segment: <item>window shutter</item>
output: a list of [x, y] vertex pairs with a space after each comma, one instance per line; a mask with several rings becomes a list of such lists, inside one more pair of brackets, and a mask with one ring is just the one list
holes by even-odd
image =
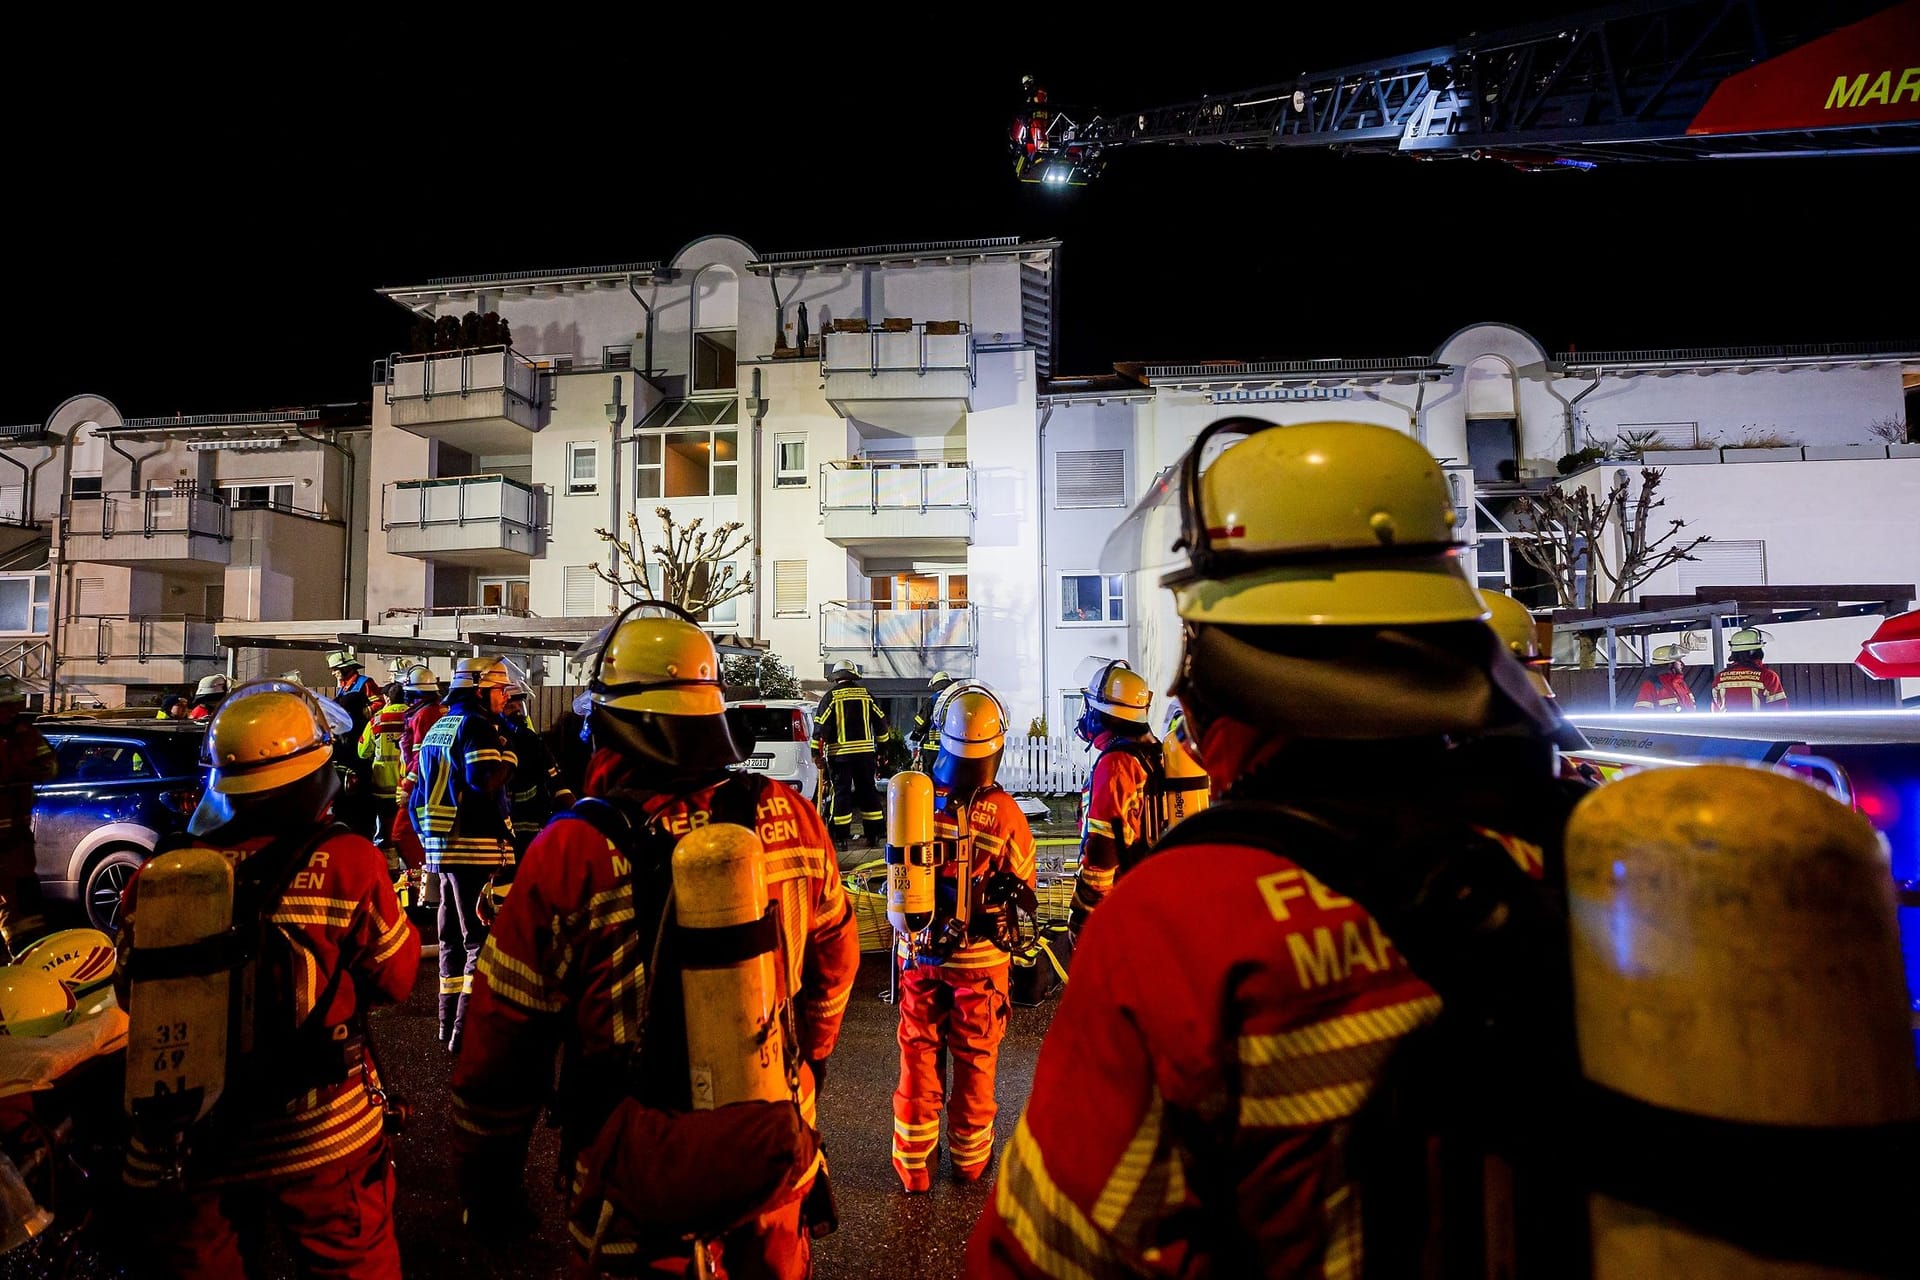
[[774, 604], [776, 617], [804, 617], [807, 612], [808, 561], [803, 560], [778, 560], [773, 563], [774, 581]]
[[1125, 451], [1120, 449], [1059, 452], [1056, 462], [1056, 507], [1062, 509], [1113, 507], [1125, 506]]
[[563, 593], [562, 614], [569, 617], [590, 616], [596, 613], [596, 600], [598, 580], [591, 565], [581, 566], [565, 566], [563, 572]]
[[1757, 586], [1767, 584], [1765, 540], [1717, 540], [1701, 544], [1690, 553], [1696, 559], [1680, 562], [1680, 587], [1682, 592], [1691, 592], [1706, 586]]
[[82, 577], [77, 579], [73, 616], [99, 616], [106, 603], [105, 579], [97, 577]]

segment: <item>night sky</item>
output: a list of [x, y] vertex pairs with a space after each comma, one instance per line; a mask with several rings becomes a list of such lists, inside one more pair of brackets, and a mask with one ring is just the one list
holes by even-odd
[[[1335, 5], [1269, 22], [1170, 6], [1149, 22], [1087, 30], [1100, 8], [953, 9], [948, 33], [904, 31], [884, 43], [858, 32], [894, 29], [903, 10], [791, 7], [720, 32], [561, 11], [547, 28], [529, 11], [444, 7], [436, 19], [366, 19], [350, 28], [291, 28], [249, 52], [224, 28], [64, 32], [36, 51], [21, 43], [6, 83], [13, 298], [0, 422], [37, 421], [72, 393], [104, 393], [130, 415], [246, 410], [367, 397], [370, 360], [405, 345], [405, 314], [371, 289], [440, 275], [660, 259], [701, 234], [734, 233], [762, 252], [1003, 235], [1062, 238], [1058, 373], [1100, 372], [1116, 361], [1427, 354], [1460, 325], [1494, 319], [1526, 327], [1551, 350], [1920, 337], [1912, 287], [1914, 157], [1688, 162], [1530, 175], [1490, 162], [1417, 163], [1389, 156], [1153, 148], [1118, 153], [1095, 186], [1064, 192], [1014, 182], [1003, 143], [1023, 71], [1036, 73], [1059, 105], [1128, 109], [1266, 85], [1304, 71], [1406, 53], [1542, 11], [1539, 5], [1464, 3], [1383, 22], [1387, 10]], [[448, 29], [483, 33], [447, 44]]]

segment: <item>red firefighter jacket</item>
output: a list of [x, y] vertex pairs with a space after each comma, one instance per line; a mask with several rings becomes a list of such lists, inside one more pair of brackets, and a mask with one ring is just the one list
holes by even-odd
[[[997, 872], [1007, 871], [1033, 887], [1036, 879], [1036, 848], [1028, 821], [1012, 796], [996, 787], [989, 787], [967, 805], [968, 828], [972, 834], [973, 864], [969, 873], [976, 888]], [[968, 941], [939, 962], [956, 969], [985, 969], [1008, 963], [1008, 954], [986, 938]], [[946, 808], [944, 797], [935, 817], [936, 840], [953, 840], [959, 832], [955, 814]], [[902, 961], [908, 958], [906, 939], [896, 938], [896, 953]], [[950, 883], [958, 872], [951, 864], [942, 867], [938, 874]]]
[[1655, 710], [1667, 712], [1689, 712], [1696, 708], [1695, 700], [1683, 674], [1664, 672], [1655, 680], [1642, 681], [1634, 706], [1636, 710]]
[[446, 713], [447, 708], [443, 702], [422, 703], [410, 713], [400, 739], [405, 781], [410, 784], [414, 780], [420, 744], [434, 724]]
[[[398, 903], [384, 856], [361, 836], [341, 832], [325, 838], [306, 857], [268, 919], [292, 966], [291, 1014], [296, 1026], [316, 1017], [320, 1027], [341, 1027], [362, 1018], [368, 1005], [404, 1001], [412, 990], [421, 952], [420, 938]], [[351, 1156], [380, 1139], [384, 1115], [369, 1093], [379, 1083], [371, 1060], [366, 1060], [344, 1081], [310, 1089], [273, 1110], [236, 1116], [237, 1136], [196, 1147], [205, 1164], [188, 1168], [196, 1184], [259, 1180], [300, 1172]], [[136, 1140], [129, 1143], [124, 1178], [132, 1186], [155, 1185], [164, 1173], [164, 1166]], [[120, 922], [120, 950], [138, 944], [138, 874], [125, 891]], [[247, 1076], [260, 1079], [291, 1079], [307, 1064], [256, 1062], [245, 1065]], [[224, 852], [238, 865], [270, 843], [264, 836]], [[330, 992], [326, 1007], [316, 1006]]]
[[[553, 1056], [564, 1040], [579, 1061], [622, 1061], [633, 1043], [646, 995], [646, 965], [658, 920], [637, 920], [629, 858], [588, 822], [570, 819], [551, 823], [533, 840], [479, 959], [460, 1057], [453, 1076], [455, 1141], [466, 1175], [518, 1181], [530, 1131], [551, 1088]], [[758, 808], [757, 832], [766, 851], [769, 898], [780, 910], [785, 991], [795, 994], [800, 1056], [809, 1062], [827, 1058], [837, 1043], [858, 961], [858, 932], [827, 829], [812, 805], [782, 783], [769, 781]], [[588, 796], [644, 796], [644, 811], [676, 835], [708, 821], [715, 783], [683, 796], [638, 791], [641, 774], [613, 751], [595, 751], [585, 784]], [[563, 1151], [587, 1146], [621, 1095], [622, 1078], [582, 1076], [592, 1097], [561, 1098], [567, 1112]], [[810, 1124], [813, 1120], [811, 1073], [803, 1071], [801, 1105]]]
[[1712, 685], [1711, 710], [1715, 712], [1778, 711], [1787, 709], [1787, 697], [1777, 672], [1763, 664], [1735, 661], [1716, 675]]
[[48, 742], [32, 724], [16, 713], [0, 729], [0, 874], [12, 876], [33, 876], [35, 872], [32, 850], [32, 816], [35, 784], [52, 780], [57, 772], [56, 756]]
[[[1114, 746], [1125, 739], [1110, 731], [1099, 734], [1091, 743], [1098, 754], [1087, 788], [1079, 870], [1072, 902], [1072, 916], [1076, 929], [1111, 890], [1120, 868], [1121, 852], [1141, 841], [1149, 817], [1143, 810], [1148, 782], [1147, 770], [1131, 752]], [[1156, 741], [1149, 736], [1140, 741], [1150, 745]]]
[[[1366, 1103], [1399, 1040], [1437, 1017], [1441, 1004], [1365, 910], [1270, 851], [1227, 843], [1163, 849], [1129, 872], [1085, 927], [1066, 994], [1043, 1045], [1027, 1110], [1006, 1150], [994, 1194], [969, 1243], [967, 1276], [1333, 1277], [1360, 1274], [1360, 1220], [1357, 1195], [1343, 1164], [1349, 1123]], [[1272, 754], [1244, 725], [1216, 722], [1203, 748], [1218, 791]]]

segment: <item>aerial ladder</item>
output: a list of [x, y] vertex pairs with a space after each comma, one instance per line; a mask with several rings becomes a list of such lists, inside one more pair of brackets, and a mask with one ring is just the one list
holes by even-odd
[[1491, 159], [1528, 172], [1583, 170], [1611, 162], [1920, 153], [1920, 1], [1784, 3], [1779, 0], [1645, 0], [1460, 40], [1395, 58], [1297, 76], [1258, 88], [1121, 113], [1075, 113], [1049, 103], [1045, 89], [1028, 76], [1010, 139], [1015, 172], [1022, 182], [1075, 187], [1096, 179], [1116, 151], [1146, 146], [1222, 145], [1239, 149], [1321, 147], [1348, 153], [1391, 153], [1418, 160]]

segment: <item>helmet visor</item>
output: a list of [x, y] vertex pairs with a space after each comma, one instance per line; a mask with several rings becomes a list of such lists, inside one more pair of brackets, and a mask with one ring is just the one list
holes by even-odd
[[1191, 566], [1191, 547], [1185, 533], [1188, 490], [1223, 451], [1258, 431], [1278, 425], [1258, 420], [1229, 418], [1209, 426], [1183, 456], [1162, 470], [1103, 546], [1099, 567], [1106, 573], [1146, 572], [1164, 575], [1182, 572]]

